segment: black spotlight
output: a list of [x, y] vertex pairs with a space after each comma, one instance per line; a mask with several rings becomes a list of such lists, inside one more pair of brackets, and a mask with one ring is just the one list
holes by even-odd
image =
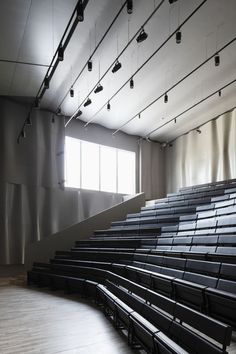
[[112, 73], [114, 73], [118, 71], [122, 66], [120, 62], [119, 63], [118, 58], [112, 70]]
[[92, 61], [90, 58], [87, 64], [88, 70], [88, 71], [92, 71]]
[[56, 112], [56, 115], [61, 115], [62, 112], [60, 107], [59, 107]]
[[140, 43], [147, 39], [148, 35], [142, 27], [142, 31], [141, 29], [140, 33], [136, 39], [137, 42]]
[[25, 122], [26, 125], [31, 126], [32, 125], [31, 116], [30, 118], [30, 113], [29, 113]]
[[165, 93], [164, 98], [164, 103], [167, 103], [168, 101], [168, 95], [169, 94]]
[[215, 66], [219, 66], [220, 64], [220, 58], [219, 54], [216, 54], [214, 58], [215, 64]]
[[82, 1], [80, 0], [77, 7], [77, 18], [79, 22], [83, 22], [84, 20], [84, 11]]
[[219, 97], [223, 96], [222, 95], [222, 93], [220, 89], [218, 92]]
[[103, 86], [101, 84], [97, 84], [99, 85], [95, 88], [94, 93], [98, 93], [102, 91], [103, 90]]
[[63, 61], [64, 59], [64, 50], [62, 45], [61, 44], [58, 50], [58, 59], [59, 61]]
[[107, 105], [107, 110], [110, 111], [111, 107], [110, 102], [108, 102]]
[[134, 87], [134, 83], [133, 76], [130, 81], [130, 88], [133, 89]]
[[70, 90], [70, 97], [74, 97], [74, 89], [72, 87]]
[[199, 128], [197, 128], [196, 131], [198, 134], [201, 134], [201, 129]]
[[24, 129], [23, 128], [20, 134], [21, 139], [22, 138], [26, 138], [26, 133]]
[[34, 104], [34, 108], [39, 109], [40, 107], [40, 99], [38, 98], [36, 98]]
[[90, 98], [89, 97], [85, 103], [84, 102], [84, 107], [86, 107], [92, 103], [92, 102]]
[[45, 89], [49, 89], [49, 79], [47, 76], [44, 80], [44, 87]]
[[172, 4], [178, 0], [169, 0], [169, 3]]
[[128, 14], [132, 14], [133, 10], [133, 1], [132, 0], [128, 0], [127, 3], [127, 12]]
[[79, 110], [76, 115], [75, 118], [78, 119], [79, 119], [79, 118], [82, 114], [82, 112], [83, 111]]
[[176, 32], [176, 43], [179, 44], [181, 43], [182, 38], [182, 34], [180, 30]]

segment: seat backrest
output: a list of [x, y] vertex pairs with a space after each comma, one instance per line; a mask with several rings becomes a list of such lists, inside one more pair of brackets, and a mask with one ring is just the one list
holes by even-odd
[[210, 276], [205, 276], [201, 274], [197, 274], [193, 273], [185, 272], [183, 278], [185, 280], [195, 283], [203, 285], [210, 287], [215, 288], [217, 284], [217, 278], [209, 277]]

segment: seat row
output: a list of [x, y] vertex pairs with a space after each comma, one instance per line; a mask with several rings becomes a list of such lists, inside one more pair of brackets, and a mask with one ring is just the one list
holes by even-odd
[[[156, 351], [153, 341], [155, 334], [165, 333], [167, 343], [170, 338], [177, 342], [177, 346], [170, 340], [172, 346], [183, 352], [183, 349], [188, 351], [197, 353], [206, 352], [214, 354], [217, 353], [225, 353], [226, 346], [230, 344], [232, 330], [230, 326], [213, 319], [195, 310], [193, 310], [179, 303], [150, 290], [114, 273], [94, 268], [81, 268], [79, 270], [81, 275], [86, 277], [93, 281], [98, 282], [96, 296], [96, 302], [102, 304], [106, 314], [112, 316], [117, 326], [121, 323], [128, 329], [128, 335], [129, 343], [133, 344], [136, 339], [148, 352]], [[70, 271], [65, 275], [60, 269], [48, 270], [47, 265], [40, 267], [28, 273], [28, 279], [29, 283], [34, 282], [41, 285], [48, 285], [58, 288], [63, 288], [70, 287]], [[116, 304], [120, 304], [121, 308], [117, 308]], [[100, 284], [105, 282], [106, 287]], [[62, 281], [61, 276], [65, 278]]]

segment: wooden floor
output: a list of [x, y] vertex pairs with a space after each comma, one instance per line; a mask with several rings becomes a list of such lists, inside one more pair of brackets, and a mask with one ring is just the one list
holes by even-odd
[[[75, 296], [66, 295], [61, 292], [53, 292], [36, 288], [30, 288], [25, 285], [25, 275], [18, 273], [15, 277], [12, 271], [10, 275], [3, 277], [0, 270], [0, 354], [52, 354], [56, 353], [65, 354], [123, 354], [144, 353], [144, 351], [132, 350], [127, 346], [126, 337], [115, 330], [112, 324], [97, 307], [88, 300], [79, 298]], [[236, 342], [230, 347], [229, 354], [236, 354]]]
[[13, 274], [9, 277], [0, 277], [0, 354], [52, 354], [56, 353], [65, 354], [123, 354], [144, 353], [143, 351], [133, 350], [128, 347], [126, 337], [116, 331], [112, 324], [104, 315], [99, 308], [86, 299], [82, 299], [77, 296], [68, 296], [61, 292], [51, 292], [43, 289], [30, 288], [25, 285], [23, 276], [14, 276]]

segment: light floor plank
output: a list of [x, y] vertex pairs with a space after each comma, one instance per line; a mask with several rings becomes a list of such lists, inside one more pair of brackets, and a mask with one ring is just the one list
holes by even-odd
[[[111, 322], [106, 319], [101, 310], [89, 301], [74, 295], [66, 295], [61, 292], [51, 292], [44, 289], [30, 288], [25, 285], [25, 275], [10, 268], [0, 270], [0, 354], [101, 354], [119, 354], [144, 353], [144, 351], [133, 350], [127, 346], [127, 338], [115, 330]], [[228, 350], [228, 354], [236, 354], [236, 333], [234, 333], [232, 343]], [[3, 278], [3, 273], [7, 275]]]
[[0, 354], [54, 354], [58, 353], [63, 354], [123, 354], [140, 353], [140, 351], [130, 349], [127, 344], [126, 338], [116, 331], [111, 322], [107, 320], [102, 312], [94, 305], [90, 301], [73, 296], [66, 296], [62, 293], [55, 292], [42, 291], [17, 285], [4, 285], [0, 287]]

